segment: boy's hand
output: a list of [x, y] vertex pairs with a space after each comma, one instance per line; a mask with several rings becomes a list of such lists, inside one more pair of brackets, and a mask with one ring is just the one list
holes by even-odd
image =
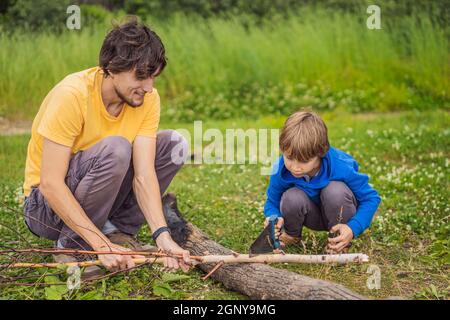
[[336, 233], [340, 234], [336, 237], [332, 238], [328, 238], [328, 241], [327, 252], [332, 254], [336, 254], [341, 252], [344, 248], [346, 248], [353, 238], [353, 233], [351, 229], [348, 225], [344, 224], [336, 224], [338, 225], [333, 226], [330, 231], [332, 233]]
[[[275, 226], [275, 236], [278, 240], [279, 238], [281, 233], [281, 229], [284, 224], [284, 218], [280, 217], [279, 217], [276, 225]], [[266, 218], [264, 222], [264, 228], [266, 228], [268, 226], [269, 222], [269, 218]]]

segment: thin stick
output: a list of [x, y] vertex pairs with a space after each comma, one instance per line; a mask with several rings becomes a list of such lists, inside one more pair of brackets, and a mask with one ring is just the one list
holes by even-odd
[[[251, 257], [247, 254], [239, 254], [238, 256], [230, 255], [209, 255], [200, 257], [202, 261], [192, 261], [192, 265], [196, 265], [200, 263], [218, 263], [222, 260], [224, 264], [231, 263], [293, 263], [316, 264], [320, 264], [335, 263], [339, 264], [368, 262], [369, 258], [366, 254], [354, 253], [352, 254], [318, 255], [279, 254], [267, 255], [260, 255]], [[59, 263], [17, 263], [6, 265], [0, 265], [0, 268], [56, 268], [62, 265], [68, 267], [73, 266], [84, 267], [97, 265], [101, 265], [100, 260], [94, 260], [90, 261], [74, 262], [61, 264]], [[134, 258], [133, 260], [136, 264], [149, 263], [151, 262], [163, 264], [165, 258]]]
[[[115, 255], [139, 255], [143, 256], [164, 257], [183, 258], [182, 254], [173, 254], [162, 252], [138, 251], [94, 251], [74, 249], [58, 249], [46, 248], [42, 249], [36, 248], [31, 248], [29, 249], [18, 249], [6, 250], [0, 251], [0, 255], [10, 253], [29, 253], [68, 254], [94, 255], [114, 254]], [[189, 256], [193, 260], [202, 261], [202, 256]]]
[[[0, 265], [0, 268], [57, 268], [61, 266], [72, 267], [78, 266], [79, 267], [100, 266], [103, 264], [98, 260], [90, 260], [88, 261], [75, 262], [61, 263], [17, 263], [6, 265]], [[157, 263], [163, 263], [163, 258], [150, 259], [140, 258], [135, 259], [131, 259], [137, 264], [147, 263], [153, 261]]]
[[206, 280], [207, 279], [216, 271], [224, 264], [224, 261], [220, 261], [208, 274], [203, 277], [202, 276], [202, 280]]
[[8, 229], [11, 231], [13, 231], [20, 239], [24, 240], [27, 244], [31, 246], [31, 243], [18, 231], [12, 228], [11, 227], [0, 222], [0, 226]]
[[15, 286], [13, 287], [20, 286], [32, 287], [39, 286], [49, 286], [62, 285], [66, 285], [68, 284], [64, 282], [50, 283], [27, 283], [13, 282], [10, 282], [6, 283], [0, 283], [0, 286]]
[[340, 211], [338, 218], [338, 223], [342, 223], [343, 219], [343, 206], [341, 206]]
[[289, 254], [285, 254], [259, 255], [251, 257], [247, 254], [241, 254], [237, 256], [229, 255], [215, 255], [203, 256], [202, 263], [216, 263], [222, 260], [226, 263], [293, 263], [316, 264], [320, 264], [335, 263], [339, 264], [368, 262], [370, 258], [366, 255], [361, 253], [353, 253], [351, 254], [336, 254], [330, 255], [326, 254], [322, 255], [311, 255]]
[[[53, 227], [42, 222], [38, 219], [29, 215], [25, 216], [33, 220], [46, 227], [58, 232], [63, 235], [67, 237], [79, 246], [84, 249], [86, 249], [86, 248], [72, 237], [71, 237], [66, 233]], [[15, 213], [15, 214], [19, 213], [19, 211], [15, 209], [10, 207], [3, 200], [3, 205], [9, 210]], [[74, 222], [78, 227], [85, 229], [94, 233], [101, 238], [99, 234], [94, 230], [89, 229], [77, 224]], [[109, 246], [108, 242], [104, 241], [107, 246], [111, 249], [110, 244]]]

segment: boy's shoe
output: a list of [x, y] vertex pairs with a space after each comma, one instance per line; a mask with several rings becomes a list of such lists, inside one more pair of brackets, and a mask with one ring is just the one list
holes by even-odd
[[150, 245], [148, 244], [141, 244], [136, 238], [129, 234], [127, 234], [117, 230], [113, 232], [106, 235], [112, 243], [119, 245], [132, 250], [135, 251], [150, 251], [148, 252], [158, 251], [158, 248]]
[[286, 232], [282, 232], [279, 238], [280, 241], [284, 243], [285, 246], [290, 245], [300, 244], [301, 242], [301, 237], [296, 237], [288, 235]]
[[[104, 269], [98, 266], [89, 266], [84, 268], [83, 272], [81, 275], [81, 280], [87, 281], [104, 275], [105, 273]], [[64, 254], [53, 254], [53, 258], [55, 262], [60, 263], [64, 263], [79, 262], [83, 260], [86, 260], [81, 257], [79, 258], [78, 259], [76, 255]]]

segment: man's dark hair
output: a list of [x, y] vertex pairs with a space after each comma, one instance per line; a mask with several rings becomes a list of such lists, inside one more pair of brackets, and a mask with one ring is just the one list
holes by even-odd
[[166, 66], [165, 48], [161, 40], [157, 34], [148, 27], [142, 23], [135, 17], [130, 17], [127, 22], [116, 26], [108, 33], [103, 43], [100, 53], [99, 60], [99, 64], [106, 76], [109, 75], [108, 70], [113, 73], [117, 73], [129, 71], [135, 69], [136, 71], [136, 78], [142, 80], [154, 75], [157, 70], [159, 75]]

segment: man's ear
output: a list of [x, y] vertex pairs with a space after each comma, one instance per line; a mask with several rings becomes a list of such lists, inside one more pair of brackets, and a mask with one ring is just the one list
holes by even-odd
[[[109, 76], [112, 78], [114, 78], [115, 74], [111, 72], [112, 71], [108, 68], [110, 67], [107, 67], [106, 70], [107, 71]], [[109, 61], [108, 66], [111, 64], [111, 61]]]

